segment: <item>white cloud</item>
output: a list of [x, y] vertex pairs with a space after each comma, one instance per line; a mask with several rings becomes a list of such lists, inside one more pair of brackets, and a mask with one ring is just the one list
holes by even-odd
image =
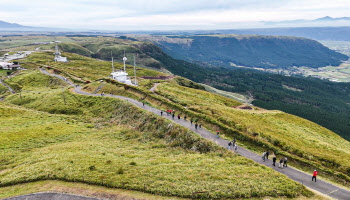
[[273, 21], [303, 19], [313, 19], [326, 16], [338, 17], [347, 16], [350, 9], [350, 0], [309, 0], [305, 1], [297, 0], [199, 0], [106, 0], [102, 1], [92, 0], [62, 0], [58, 1], [38, 0], [0, 0], [0, 20], [31, 26], [95, 29], [120, 29], [196, 29], [201, 28], [205, 29], [245, 27], [249, 25], [256, 25], [256, 22], [263, 21]]

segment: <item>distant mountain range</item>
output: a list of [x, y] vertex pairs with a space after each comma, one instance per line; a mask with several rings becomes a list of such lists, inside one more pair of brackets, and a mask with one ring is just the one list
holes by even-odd
[[312, 26], [346, 26], [350, 25], [350, 17], [347, 17], [333, 18], [329, 16], [326, 16], [324, 17], [312, 20], [298, 19], [298, 20], [278, 21], [270, 22], [272, 21], [262, 21], [263, 24], [271, 26], [271, 25], [280, 26], [284, 26], [282, 27], [289, 26], [299, 26], [303, 25]]
[[15, 23], [11, 23], [3, 21], [0, 20], [0, 32], [6, 31], [4, 32], [11, 31], [67, 31], [68, 29], [57, 28], [41, 27], [37, 27], [25, 26]]

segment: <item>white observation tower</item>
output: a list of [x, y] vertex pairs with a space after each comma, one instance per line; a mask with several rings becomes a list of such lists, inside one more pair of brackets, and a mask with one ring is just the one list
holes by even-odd
[[115, 71], [114, 68], [114, 64], [113, 55], [112, 58], [112, 71], [111, 76], [112, 74], [112, 79], [116, 80], [116, 81], [129, 85], [135, 85], [133, 84], [132, 83], [130, 77], [128, 77], [128, 73], [126, 71], [126, 61], [127, 59], [125, 55], [125, 53], [124, 51], [123, 64], [124, 69], [122, 70]]

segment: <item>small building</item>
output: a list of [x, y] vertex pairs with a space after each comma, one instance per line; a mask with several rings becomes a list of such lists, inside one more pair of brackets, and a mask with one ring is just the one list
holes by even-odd
[[57, 41], [54, 43], [56, 44], [55, 47], [55, 51], [54, 55], [55, 55], [54, 61], [57, 62], [68, 62], [67, 57], [62, 57], [60, 52], [59, 52], [57, 44], [59, 42]]
[[13, 63], [4, 62], [0, 62], [0, 69], [9, 70], [15, 70], [20, 69], [20, 65], [16, 65]]
[[[125, 52], [124, 54], [123, 61], [124, 66], [124, 70], [115, 71], [114, 68], [113, 56], [112, 59], [112, 74], [111, 72], [112, 79], [125, 84], [130, 85], [137, 85], [132, 83], [130, 77], [129, 78], [127, 71], [126, 73], [126, 68], [125, 63], [127, 59], [125, 56]], [[136, 79], [136, 74], [135, 77]]]

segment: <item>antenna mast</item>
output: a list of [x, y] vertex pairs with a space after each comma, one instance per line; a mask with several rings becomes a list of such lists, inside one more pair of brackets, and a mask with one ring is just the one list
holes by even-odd
[[123, 62], [124, 66], [124, 72], [126, 72], [126, 64], [125, 64], [127, 59], [125, 55], [125, 50], [124, 52]]
[[111, 50], [112, 65], [112, 72], [115, 72], [114, 67], [114, 62], [112, 52]]

